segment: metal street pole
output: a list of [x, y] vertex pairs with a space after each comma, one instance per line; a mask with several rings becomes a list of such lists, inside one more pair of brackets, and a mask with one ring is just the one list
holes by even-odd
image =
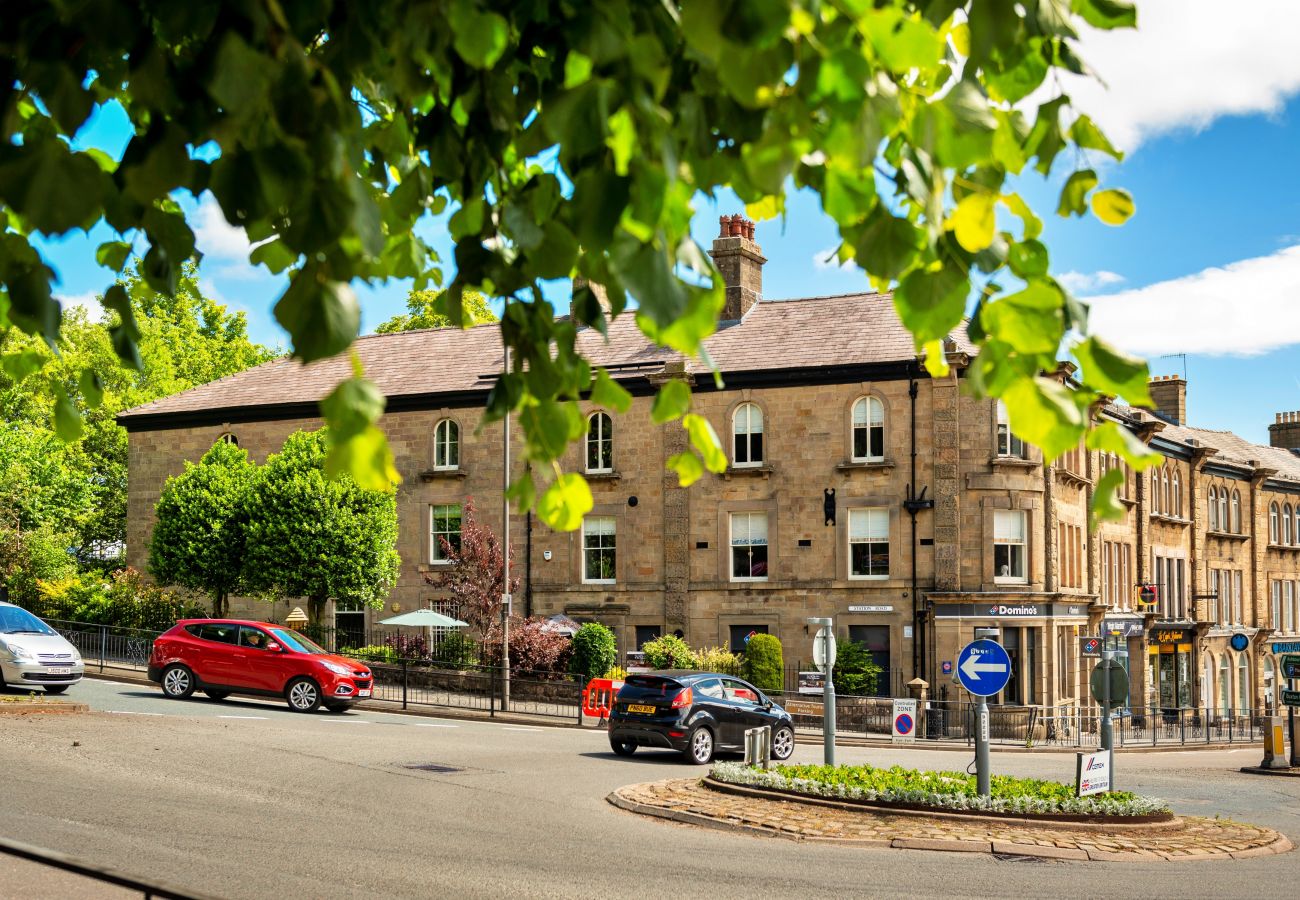
[[[503, 420], [503, 522], [502, 535], [503, 575], [501, 612], [502, 632], [502, 680], [501, 709], [508, 712], [510, 693], [509, 618], [511, 612], [510, 569], [510, 514], [508, 492], [510, 481], [510, 417], [508, 411]], [[505, 343], [504, 350], [504, 372], [508, 375], [510, 367], [510, 347]]]
[[[1289, 763], [1291, 767], [1300, 767], [1300, 749], [1298, 749], [1300, 734], [1298, 734], [1297, 721], [1295, 713], [1295, 707], [1288, 704], [1288, 722], [1290, 745], [1290, 756]], [[1287, 678], [1288, 690], [1294, 690], [1296, 686], [1295, 679]]]
[[1110, 790], [1114, 790], [1114, 773], [1113, 736], [1111, 716], [1112, 699], [1111, 694], [1111, 671], [1116, 653], [1112, 650], [1102, 650], [1101, 661], [1103, 669], [1102, 706], [1102, 719], [1100, 725], [1100, 735], [1101, 749], [1107, 751], [1111, 785]]
[[977, 711], [976, 755], [977, 781], [977, 793], [981, 796], [987, 797], [991, 796], [991, 769], [989, 739], [989, 714], [986, 696], [980, 696]]
[[817, 639], [820, 643], [821, 663], [818, 667], [824, 674], [823, 707], [824, 764], [828, 766], [835, 766], [836, 696], [833, 681], [835, 654], [833, 631], [833, 619], [828, 617], [811, 617], [806, 620], [808, 624], [819, 626]]

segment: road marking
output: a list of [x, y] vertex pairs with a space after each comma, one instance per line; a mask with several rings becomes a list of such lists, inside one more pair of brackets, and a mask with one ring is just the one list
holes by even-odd
[[461, 726], [455, 724], [433, 723], [407, 723], [415, 727], [451, 728], [457, 728]]
[[519, 726], [502, 726], [503, 730], [520, 731], [532, 732], [537, 731], [544, 731], [545, 729], [539, 727]]
[[339, 724], [373, 724], [367, 720], [331, 719], [322, 719], [318, 720], [324, 723]]
[[165, 717], [166, 714], [161, 713], [133, 711], [111, 710], [105, 711], [111, 714], [140, 715], [145, 716]]
[[229, 719], [242, 719], [265, 720], [269, 717], [245, 715], [219, 715], [218, 718]]

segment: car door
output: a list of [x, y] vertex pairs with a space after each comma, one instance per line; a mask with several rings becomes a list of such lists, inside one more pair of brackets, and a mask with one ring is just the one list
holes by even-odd
[[272, 642], [271, 636], [261, 629], [247, 625], [241, 625], [239, 631], [239, 644], [232, 658], [232, 677], [237, 680], [231, 683], [247, 689], [279, 692], [285, 681], [280, 675], [278, 660], [280, 653], [266, 649]]
[[198, 679], [205, 684], [222, 685], [230, 684], [235, 671], [233, 655], [237, 648], [238, 628], [236, 624], [224, 622], [209, 622], [202, 625], [199, 635], [198, 648], [191, 665]]
[[697, 709], [707, 712], [717, 722], [718, 732], [715, 738], [716, 746], [731, 746], [737, 743], [739, 736], [736, 709], [727, 699], [720, 678], [711, 678], [693, 684], [694, 703]]
[[761, 694], [754, 686], [735, 678], [723, 678], [722, 683], [724, 695], [731, 709], [731, 713], [736, 729], [736, 743], [743, 748], [744, 732], [748, 729], [770, 724], [770, 718], [766, 715]]

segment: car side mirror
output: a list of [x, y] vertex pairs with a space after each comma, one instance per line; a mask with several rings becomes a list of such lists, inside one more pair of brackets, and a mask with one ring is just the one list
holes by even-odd
[[282, 648], [280, 644], [273, 641], [266, 643], [265, 650], [272, 652], [282, 652]]

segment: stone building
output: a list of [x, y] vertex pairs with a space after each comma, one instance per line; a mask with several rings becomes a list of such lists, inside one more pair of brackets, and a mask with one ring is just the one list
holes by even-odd
[[[1011, 432], [998, 402], [968, 396], [961, 381], [975, 349], [961, 328], [944, 342], [951, 374], [935, 380], [925, 373], [886, 293], [762, 300], [763, 258], [750, 222], [726, 216], [711, 252], [728, 284], [725, 319], [707, 345], [724, 387], [698, 362], [649, 344], [628, 315], [612, 323], [607, 336], [581, 329], [578, 347], [633, 394], [631, 411], [615, 416], [584, 402], [589, 434], [562, 460], [566, 470], [586, 472], [596, 503], [580, 531], [556, 534], [527, 516], [511, 516], [520, 612], [601, 621], [614, 629], [624, 651], [662, 633], [680, 632], [693, 644], [740, 648], [754, 631], [776, 634], [790, 663], [812, 656], [807, 616], [835, 616], [839, 638], [863, 641], [889, 675], [882, 689], [897, 694], [916, 675], [955, 697], [949, 668], [977, 626], [997, 625], [1015, 666], [1014, 679], [997, 701], [1070, 711], [1088, 702], [1078, 638], [1101, 633], [1129, 652], [1137, 705], [1258, 706], [1277, 694], [1271, 638], [1300, 626], [1300, 461], [1295, 454], [1185, 425], [1186, 385], [1180, 380], [1153, 381], [1154, 413], [1114, 406], [1101, 411], [1166, 457], [1162, 469], [1137, 477], [1125, 469], [1126, 520], [1089, 532], [1087, 509], [1096, 480], [1119, 460], [1080, 448], [1050, 466]], [[499, 534], [502, 510], [503, 427], [480, 427], [481, 410], [504, 357], [494, 325], [363, 337], [355, 350], [389, 401], [383, 420], [403, 480], [397, 495], [401, 573], [383, 612], [336, 608], [338, 628], [353, 631], [392, 612], [447, 602], [424, 578], [441, 564], [440, 536], [455, 537], [467, 498]], [[144, 569], [155, 504], [164, 482], [220, 439], [235, 440], [261, 462], [295, 430], [319, 427], [318, 401], [351, 372], [347, 359], [304, 365], [283, 359], [121, 414], [129, 435], [128, 561]], [[670, 378], [691, 383], [696, 411], [708, 418], [725, 444], [729, 467], [682, 490], [664, 461], [687, 446], [680, 424], [654, 425], [649, 414], [656, 389]], [[248, 602], [251, 614], [281, 619], [288, 608]], [[1139, 585], [1154, 585], [1154, 604], [1139, 603]], [[1275, 439], [1295, 439], [1299, 426], [1274, 428]], [[1239, 632], [1250, 641], [1244, 654], [1228, 647]]]

